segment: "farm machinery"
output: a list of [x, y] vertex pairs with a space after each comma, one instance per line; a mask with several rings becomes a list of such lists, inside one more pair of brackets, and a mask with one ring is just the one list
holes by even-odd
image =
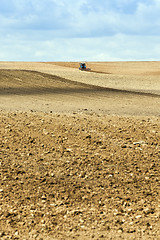
[[80, 63], [80, 65], [79, 70], [84, 71], [90, 71], [91, 69], [86, 67], [86, 63]]

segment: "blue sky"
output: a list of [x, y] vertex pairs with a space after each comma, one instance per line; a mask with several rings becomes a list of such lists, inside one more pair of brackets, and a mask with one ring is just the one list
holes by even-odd
[[0, 0], [0, 61], [106, 61], [151, 60], [160, 60], [160, 0], [76, 0]]

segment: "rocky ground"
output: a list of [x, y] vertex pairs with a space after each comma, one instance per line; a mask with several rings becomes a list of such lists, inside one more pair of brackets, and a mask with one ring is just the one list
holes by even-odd
[[0, 126], [0, 217], [0, 239], [7, 239], [113, 239], [160, 239], [160, 179], [159, 175], [160, 167], [160, 131], [160, 117], [129, 117], [107, 116], [92, 114], [88, 114], [86, 109], [83, 113], [71, 114], [38, 113], [0, 112], [1, 121]]

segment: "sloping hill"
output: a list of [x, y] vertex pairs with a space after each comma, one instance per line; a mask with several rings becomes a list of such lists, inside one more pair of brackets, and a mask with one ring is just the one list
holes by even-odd
[[26, 111], [31, 110], [38, 111], [69, 112], [80, 111], [86, 108], [90, 113], [90, 111], [102, 113], [124, 115], [159, 115], [160, 101], [160, 96], [155, 93], [140, 92], [132, 90], [115, 89], [113, 88], [103, 87], [66, 79], [52, 74], [48, 74], [30, 70], [12, 70], [0, 69], [0, 99], [1, 97], [0, 105], [1, 109], [11, 110], [9, 111], [18, 110], [24, 110]]

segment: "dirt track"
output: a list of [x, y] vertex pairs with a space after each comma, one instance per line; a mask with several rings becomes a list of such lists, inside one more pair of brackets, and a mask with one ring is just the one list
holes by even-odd
[[[158, 71], [158, 63], [131, 63], [112, 63], [103, 64], [98, 68], [96, 64], [90, 63], [94, 71], [107, 71], [103, 74], [78, 72], [71, 63], [70, 67], [57, 66], [67, 64], [60, 63], [56, 66], [50, 63], [0, 63], [0, 150], [0, 239], [7, 239], [125, 239], [160, 239], [160, 179], [159, 175], [160, 167], [160, 121], [159, 116], [160, 100], [159, 96], [160, 86]], [[134, 79], [134, 84], [130, 85], [130, 79]], [[108, 70], [111, 74], [106, 74]]]

